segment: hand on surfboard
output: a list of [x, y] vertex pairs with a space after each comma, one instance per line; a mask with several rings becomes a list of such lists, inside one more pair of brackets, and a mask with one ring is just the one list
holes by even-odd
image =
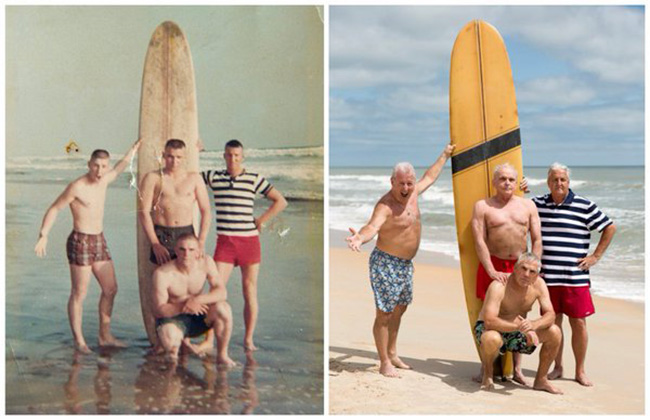
[[522, 179], [519, 186], [520, 190], [524, 192], [525, 193], [530, 193], [530, 191], [528, 187], [528, 182], [525, 176], [522, 176]]
[[350, 248], [355, 251], [360, 252], [360, 247], [362, 244], [362, 240], [360, 236], [356, 230], [352, 228], [348, 228], [352, 234], [352, 235], [346, 238], [346, 240], [348, 243], [349, 248]]

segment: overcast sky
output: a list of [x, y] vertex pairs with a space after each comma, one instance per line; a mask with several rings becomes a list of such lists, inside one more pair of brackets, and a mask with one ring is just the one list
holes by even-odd
[[138, 135], [140, 92], [145, 56], [150, 38], [157, 26], [165, 20], [176, 21], [187, 36], [192, 54], [196, 79], [200, 134], [208, 149], [220, 149], [227, 140], [238, 137], [247, 147], [260, 148], [319, 146], [323, 145], [323, 27], [320, 10], [312, 6], [225, 7], [178, 7], [146, 6], [134, 7], [98, 6], [82, 7], [42, 6], [34, 7], [8, 6], [6, 10], [6, 132], [7, 156], [59, 156], [69, 139], [75, 140], [88, 155], [95, 148], [105, 148], [118, 154], [125, 152]]
[[522, 137], [524, 164], [545, 166], [557, 160], [569, 165], [644, 165], [644, 9], [640, 7], [615, 7], [517, 6], [483, 7], [463, 6], [361, 7], [331, 6], [330, 11], [330, 165], [335, 166], [364, 166], [393, 165], [396, 161], [408, 160], [419, 166], [428, 165], [436, 158], [449, 138], [448, 93], [450, 54], [458, 31], [472, 19], [482, 19], [494, 25], [504, 38], [511, 62], [516, 90]]

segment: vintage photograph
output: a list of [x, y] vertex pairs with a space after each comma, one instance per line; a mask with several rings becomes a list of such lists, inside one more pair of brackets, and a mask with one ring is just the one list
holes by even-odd
[[323, 6], [303, 6], [201, 6], [189, 7], [35, 6], [6, 8], [6, 391], [7, 414], [324, 414], [323, 344], [324, 48]]

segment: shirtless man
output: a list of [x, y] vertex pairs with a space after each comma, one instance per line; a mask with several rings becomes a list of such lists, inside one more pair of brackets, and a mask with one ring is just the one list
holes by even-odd
[[[145, 233], [151, 244], [151, 251], [150, 260], [152, 264], [161, 265], [176, 257], [174, 250], [177, 238], [186, 233], [195, 233], [193, 225], [194, 205], [198, 204], [201, 219], [198, 237], [200, 251], [202, 256], [210, 226], [210, 207], [208, 194], [200, 174], [187, 171], [185, 161], [186, 145], [182, 140], [171, 139], [166, 142], [163, 156], [164, 166], [163, 172], [153, 171], [145, 175], [141, 182], [140, 188], [141, 192], [139, 218]], [[212, 348], [212, 336], [210, 332], [199, 350], [206, 351]], [[148, 320], [144, 321], [149, 325], [153, 325], [153, 316]], [[156, 345], [156, 337], [150, 337], [151, 342]]]
[[[160, 343], [173, 363], [177, 362], [180, 346], [184, 344], [195, 350], [188, 338], [201, 335], [212, 329], [217, 338], [217, 363], [228, 366], [234, 366], [235, 362], [228, 357], [228, 346], [232, 330], [232, 314], [230, 306], [226, 301], [227, 295], [225, 284], [219, 278], [216, 265], [212, 259], [203, 254], [199, 240], [191, 233], [186, 233], [177, 238], [174, 250], [177, 258], [162, 265], [155, 270], [153, 277], [153, 302], [157, 331]], [[202, 292], [207, 278], [211, 290], [207, 293]]]
[[351, 249], [358, 252], [361, 245], [369, 241], [378, 234], [377, 244], [370, 257], [370, 275], [376, 306], [376, 313], [373, 329], [373, 333], [380, 361], [380, 373], [388, 377], [399, 377], [396, 368], [411, 369], [397, 355], [396, 342], [402, 316], [412, 300], [412, 278], [413, 270], [412, 259], [416, 254], [419, 247], [421, 232], [421, 223], [418, 205], [418, 197], [436, 181], [445, 163], [452, 153], [455, 146], [448, 144], [435, 162], [418, 182], [412, 165], [408, 163], [400, 163], [395, 166], [391, 179], [391, 190], [379, 200], [368, 223], [357, 232], [350, 227], [351, 235], [346, 240]]
[[113, 168], [109, 168], [109, 152], [99, 149], [94, 151], [88, 163], [88, 172], [68, 185], [63, 192], [46, 211], [35, 248], [36, 255], [43, 258], [46, 254], [48, 235], [60, 210], [69, 205], [73, 220], [73, 230], [68, 238], [66, 246], [71, 278], [71, 292], [67, 307], [69, 320], [77, 351], [87, 354], [92, 353], [83, 336], [82, 323], [83, 305], [90, 281], [91, 272], [96, 277], [101, 288], [101, 294], [99, 304], [99, 346], [125, 347], [124, 343], [116, 339], [110, 331], [110, 324], [114, 299], [117, 292], [117, 286], [114, 267], [103, 233], [103, 219], [107, 187], [122, 173], [140, 145], [139, 139]]
[[[513, 270], [517, 258], [527, 250], [527, 239], [529, 231], [532, 247], [532, 252], [540, 258], [542, 250], [541, 227], [536, 207], [532, 201], [514, 195], [517, 184], [517, 171], [508, 163], [495, 167], [492, 183], [496, 193], [493, 197], [479, 201], [475, 204], [472, 221], [472, 227], [477, 255], [480, 263], [478, 268], [476, 292], [479, 299], [484, 300], [486, 291], [493, 280], [505, 283]], [[515, 352], [514, 357], [514, 371], [513, 380], [523, 385], [528, 385], [521, 371], [521, 356]], [[478, 374], [477, 381], [484, 375]]]
[[[558, 352], [561, 340], [561, 332], [558, 326], [554, 324], [555, 315], [546, 284], [538, 275], [542, 264], [535, 254], [527, 252], [520, 255], [515, 264], [514, 270], [505, 284], [497, 281], [489, 285], [483, 306], [474, 329], [476, 339], [480, 348], [483, 370], [481, 390], [493, 390], [493, 364], [498, 354], [504, 354], [506, 350], [518, 353], [531, 354], [541, 343], [540, 359], [533, 388], [555, 394], [562, 394], [561, 390], [551, 385], [547, 375], [552, 362]], [[534, 320], [525, 319], [535, 301], [539, 302], [541, 317]]]

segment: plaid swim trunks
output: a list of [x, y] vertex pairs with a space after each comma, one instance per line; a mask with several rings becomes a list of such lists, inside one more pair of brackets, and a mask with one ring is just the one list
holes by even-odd
[[[509, 332], [500, 332], [503, 342], [503, 344], [498, 352], [502, 355], [508, 351], [526, 354], [531, 354], [536, 350], [536, 345], [528, 346], [526, 336], [520, 331], [513, 331]], [[485, 328], [484, 321], [480, 320], [476, 322], [474, 329], [475, 337], [480, 347], [480, 340]]]
[[396, 305], [408, 305], [412, 302], [413, 290], [413, 265], [411, 260], [404, 259], [394, 256], [375, 248], [372, 252], [369, 260], [370, 278], [371, 283], [377, 308], [384, 312], [390, 313], [394, 310]]
[[106, 261], [112, 259], [105, 239], [103, 233], [97, 234], [88, 234], [72, 231], [67, 240], [66, 245], [67, 256], [69, 264], [82, 266], [91, 265], [95, 262], [100, 261]]

